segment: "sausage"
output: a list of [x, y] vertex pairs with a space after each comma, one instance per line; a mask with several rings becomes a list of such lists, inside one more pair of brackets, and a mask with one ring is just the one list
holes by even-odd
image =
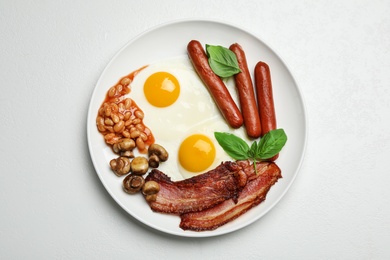
[[256, 138], [260, 137], [261, 133], [261, 126], [259, 114], [256, 102], [254, 90], [250, 73], [248, 67], [244, 50], [242, 48], [238, 43], [234, 43], [228, 48], [235, 53], [241, 72], [234, 75], [236, 86], [238, 93], [242, 115], [244, 120], [244, 124], [246, 129], [247, 135], [252, 138]]
[[[265, 63], [260, 61], [256, 65], [254, 71], [255, 81], [255, 85], [257, 97], [258, 107], [261, 124], [261, 136], [264, 136], [268, 131], [276, 129], [277, 125], [275, 112], [273, 95], [271, 77], [269, 66]], [[268, 160], [273, 161], [278, 158], [278, 154]]]
[[212, 70], [209, 65], [207, 56], [200, 42], [195, 40], [193, 40], [188, 43], [187, 49], [189, 57], [197, 73], [206, 86], [220, 111], [227, 122], [232, 128], [239, 128], [243, 123], [243, 118], [241, 113], [239, 109], [232, 98], [228, 90], [225, 85], [220, 78]]

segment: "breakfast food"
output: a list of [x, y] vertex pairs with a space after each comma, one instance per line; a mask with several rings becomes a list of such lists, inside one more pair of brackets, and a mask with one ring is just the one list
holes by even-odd
[[214, 229], [236, 218], [265, 199], [267, 193], [270, 188], [281, 176], [281, 172], [278, 166], [271, 162], [257, 162], [257, 173], [255, 173], [254, 168], [250, 162], [246, 161], [228, 162], [223, 163], [215, 169], [201, 175], [181, 181], [174, 182], [166, 175], [158, 170], [154, 170], [146, 177], [146, 181], [153, 181], [159, 184], [160, 190], [156, 195], [155, 200], [149, 202], [151, 209], [156, 212], [180, 215], [182, 220], [180, 227], [184, 229], [189, 229], [198, 231]]
[[258, 62], [255, 67], [255, 80], [256, 90], [259, 107], [258, 107], [261, 120], [262, 128], [262, 136], [271, 130], [276, 129], [276, 121], [274, 105], [271, 78], [269, 66], [263, 62]]
[[145, 181], [143, 177], [139, 175], [131, 174], [130, 174], [126, 176], [123, 181], [123, 187], [124, 191], [130, 194], [134, 194], [140, 191], [143, 187], [145, 183]]
[[[275, 129], [277, 127], [273, 96], [271, 76], [269, 66], [264, 62], [259, 61], [256, 65], [254, 70], [255, 82], [258, 104], [258, 108], [260, 117], [261, 125], [261, 136], [263, 136], [268, 132]], [[269, 160], [273, 161], [279, 157], [276, 155]]]
[[207, 57], [205, 52], [200, 42], [195, 40], [193, 40], [188, 43], [187, 48], [189, 57], [194, 66], [195, 69], [199, 76], [203, 81], [205, 85], [208, 89], [222, 114], [230, 126], [234, 128], [238, 128], [242, 126], [243, 120], [241, 113], [231, 96], [225, 85], [222, 81], [212, 70], [209, 65]]
[[[184, 139], [180, 145], [178, 154], [179, 162], [184, 169], [191, 172], [201, 172], [208, 168], [214, 162], [215, 158], [216, 150], [212, 140], [208, 136], [200, 134], [194, 134]], [[192, 154], [194, 156], [188, 156], [188, 154]]]
[[[163, 146], [170, 155], [169, 161], [163, 163], [160, 160], [158, 169], [168, 174], [175, 181], [181, 180], [192, 177], [215, 168], [223, 161], [231, 160], [230, 156], [226, 154], [218, 144], [214, 136], [214, 131], [225, 131], [229, 128], [209, 92], [197, 74], [186, 53], [178, 56], [163, 60], [158, 60], [150, 64], [143, 69], [135, 76], [130, 85], [131, 91], [128, 96], [137, 103], [144, 112], [143, 122], [153, 133], [154, 138], [159, 145]], [[146, 97], [145, 85], [149, 77], [160, 72], [167, 72], [176, 78], [179, 84], [180, 93], [177, 99], [169, 106], [162, 107], [151, 104]], [[245, 138], [245, 130], [242, 128], [235, 130]], [[160, 85], [164, 85], [164, 78], [159, 79]], [[232, 79], [230, 88], [234, 88], [234, 82]], [[165, 93], [164, 96], [169, 96], [169, 93]], [[149, 161], [153, 159], [150, 156]]]
[[167, 175], [156, 169], [152, 170], [146, 178], [147, 181], [153, 181], [158, 182], [160, 186], [160, 190], [155, 201], [149, 203], [153, 211], [176, 214], [198, 211], [209, 208], [231, 198], [236, 199], [239, 191], [241, 187], [239, 186], [240, 182], [239, 180], [240, 176], [238, 173], [241, 169], [238, 165], [232, 162], [224, 162], [216, 168], [206, 173], [201, 174], [185, 180], [173, 182]]
[[201, 211], [188, 213], [180, 215], [181, 220], [180, 227], [184, 230], [202, 231], [207, 230], [213, 230], [235, 219], [243, 214], [266, 199], [267, 194], [272, 185], [274, 185], [281, 176], [281, 171], [275, 163], [269, 162], [263, 162], [257, 163], [257, 175], [254, 171], [254, 169], [248, 161], [240, 161], [242, 162], [237, 162], [243, 169], [248, 178], [247, 184], [245, 186], [239, 193], [237, 201], [233, 199], [229, 199], [211, 208]]
[[234, 43], [228, 48], [235, 53], [241, 72], [234, 75], [236, 87], [238, 91], [238, 94], [240, 102], [241, 111], [243, 118], [246, 131], [249, 137], [254, 138], [260, 137], [261, 131], [261, 127], [260, 120], [255, 97], [254, 90], [250, 73], [248, 67], [244, 50], [242, 48], [238, 43]]
[[160, 162], [164, 162], [167, 160], [168, 160], [169, 155], [165, 148], [160, 145], [155, 143], [150, 146], [148, 150], [149, 162], [149, 166], [153, 168], [158, 168]]
[[166, 107], [171, 105], [176, 102], [180, 94], [180, 86], [179, 82], [175, 76], [170, 73], [161, 71], [151, 74], [145, 81], [143, 90], [146, 98], [149, 103], [156, 107]]
[[[129, 194], [142, 193], [151, 210], [155, 212], [180, 216], [180, 229], [194, 231], [213, 230], [235, 219], [264, 200], [269, 190], [281, 177], [281, 171], [275, 163], [264, 161], [279, 152], [286, 140], [275, 145], [274, 140], [283, 135], [284, 131], [270, 131], [276, 128], [265, 128], [273, 134], [268, 134], [258, 142], [254, 141], [250, 147], [247, 143], [263, 134], [260, 113], [268, 110], [257, 110], [255, 94], [244, 51], [238, 43], [230, 45], [230, 50], [220, 46], [213, 46], [215, 54], [220, 49], [226, 49], [234, 58], [237, 71], [219, 76], [214, 72], [215, 66], [210, 66], [207, 56], [211, 51], [206, 47], [207, 55], [199, 41], [192, 40], [187, 44], [188, 56], [159, 61], [141, 68], [120, 79], [118, 83], [109, 89], [97, 115], [96, 124], [105, 141], [118, 157], [110, 160], [109, 165], [114, 174], [123, 178], [122, 183], [123, 190]], [[269, 74], [264, 72], [262, 64], [259, 71], [255, 68], [256, 84], [260, 84], [261, 79], [266, 82], [256, 86], [257, 92], [262, 91], [260, 98], [267, 99], [267, 106], [273, 106]], [[231, 96], [228, 87], [233, 90], [236, 86], [242, 114], [236, 104], [237, 100]], [[235, 79], [230, 81], [230, 86], [219, 77], [231, 77], [233, 74]], [[235, 132], [238, 136], [228, 133], [219, 131]], [[219, 69], [224, 66], [219, 64]]]
[[119, 177], [127, 174], [130, 172], [131, 162], [129, 158], [128, 157], [120, 156], [120, 157], [112, 159], [110, 162], [110, 166], [113, 172]]
[[[135, 142], [136, 146], [141, 153], [145, 153], [150, 144], [154, 143], [154, 138], [149, 128], [144, 125], [143, 120], [144, 116], [143, 112], [131, 98], [126, 98], [125, 95], [131, 92], [129, 86], [134, 77], [142, 68], [124, 77], [115, 85], [110, 88], [107, 93], [104, 101], [99, 109], [96, 121], [97, 127], [99, 131], [104, 137], [106, 143], [112, 146], [120, 142], [124, 138], [130, 138]], [[114, 148], [114, 152], [119, 152], [120, 149], [118, 150]]]
[[157, 182], [148, 180], [143, 186], [142, 189], [142, 194], [144, 195], [147, 202], [151, 202], [156, 200], [157, 194], [158, 193], [160, 189], [160, 185]]

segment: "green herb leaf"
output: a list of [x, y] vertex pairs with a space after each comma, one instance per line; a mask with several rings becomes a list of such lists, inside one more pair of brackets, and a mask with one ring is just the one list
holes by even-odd
[[215, 132], [214, 135], [220, 145], [226, 153], [236, 160], [244, 160], [249, 159], [253, 160], [253, 164], [255, 172], [257, 173], [256, 164], [256, 160], [265, 160], [270, 158], [279, 153], [284, 146], [287, 140], [287, 137], [283, 129], [278, 129], [270, 131], [261, 138], [259, 142], [254, 141], [250, 146], [242, 139], [234, 135], [229, 133]]
[[256, 157], [257, 147], [258, 145], [256, 141], [254, 141], [251, 146], [249, 151], [248, 152], [248, 157], [250, 158], [254, 158]]
[[218, 46], [210, 45], [206, 44], [206, 52], [209, 59], [208, 60], [210, 66], [214, 73], [223, 78], [229, 77], [238, 73], [241, 71], [239, 67], [237, 59], [235, 54], [229, 49], [222, 46]]
[[287, 141], [287, 137], [283, 129], [275, 129], [277, 130], [272, 130], [267, 133], [261, 138], [257, 147], [256, 156], [256, 158], [261, 160], [268, 159], [274, 156], [279, 153], [284, 146]]
[[248, 153], [249, 149], [249, 145], [242, 139], [232, 134], [228, 133], [219, 132], [215, 132], [214, 135], [219, 144], [224, 150], [224, 151], [234, 159], [237, 160], [244, 160], [249, 158]]

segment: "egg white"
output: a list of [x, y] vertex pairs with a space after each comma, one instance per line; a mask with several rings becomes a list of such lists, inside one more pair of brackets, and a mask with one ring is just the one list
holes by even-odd
[[[187, 137], [193, 134], [203, 134], [209, 137], [212, 141], [216, 149], [216, 156], [213, 163], [205, 172], [214, 168], [224, 161], [233, 160], [230, 156], [226, 154], [220, 146], [214, 136], [214, 132], [232, 132], [244, 139], [248, 139], [247, 138], [242, 126], [240, 129], [231, 129], [223, 118], [210, 94], [197, 74], [187, 56], [180, 56], [178, 57], [153, 63], [148, 66], [138, 73], [131, 84], [131, 91], [129, 95], [134, 101], [144, 112], [144, 123], [152, 132], [155, 138], [155, 142], [163, 146], [169, 152], [169, 158], [167, 162], [160, 163], [159, 170], [167, 174], [173, 180], [180, 180], [192, 177], [200, 173], [193, 173], [186, 170], [181, 166], [178, 160], [178, 152], [181, 142]], [[174, 104], [163, 108], [155, 107], [147, 101], [143, 91], [143, 84], [151, 74], [163, 71], [170, 73], [176, 77], [180, 84], [180, 95]], [[234, 81], [231, 80], [226, 83], [234, 99], [237, 101], [234, 84]]]

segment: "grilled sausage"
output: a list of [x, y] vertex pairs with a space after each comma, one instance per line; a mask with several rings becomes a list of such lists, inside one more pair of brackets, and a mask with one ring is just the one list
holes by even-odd
[[252, 138], [256, 138], [260, 137], [261, 133], [261, 125], [257, 106], [255, 96], [254, 90], [250, 73], [248, 67], [246, 58], [245, 53], [241, 46], [237, 43], [234, 43], [228, 48], [235, 53], [241, 72], [235, 75], [234, 75], [236, 86], [238, 93], [242, 115], [244, 120], [244, 124], [246, 129], [247, 135]]
[[217, 106], [225, 119], [229, 125], [233, 128], [239, 128], [243, 123], [243, 118], [241, 113], [231, 96], [228, 90], [225, 85], [219, 77], [212, 70], [209, 65], [207, 56], [200, 42], [195, 40], [193, 40], [188, 43], [187, 49], [189, 57], [197, 73], [208, 89]]
[[[277, 125], [274, 104], [272, 87], [271, 76], [269, 66], [265, 63], [260, 61], [256, 64], [254, 72], [255, 76], [255, 83], [257, 96], [258, 108], [260, 117], [261, 125], [261, 136], [264, 136], [268, 131], [276, 129]], [[278, 154], [268, 160], [273, 161], [278, 158]]]

